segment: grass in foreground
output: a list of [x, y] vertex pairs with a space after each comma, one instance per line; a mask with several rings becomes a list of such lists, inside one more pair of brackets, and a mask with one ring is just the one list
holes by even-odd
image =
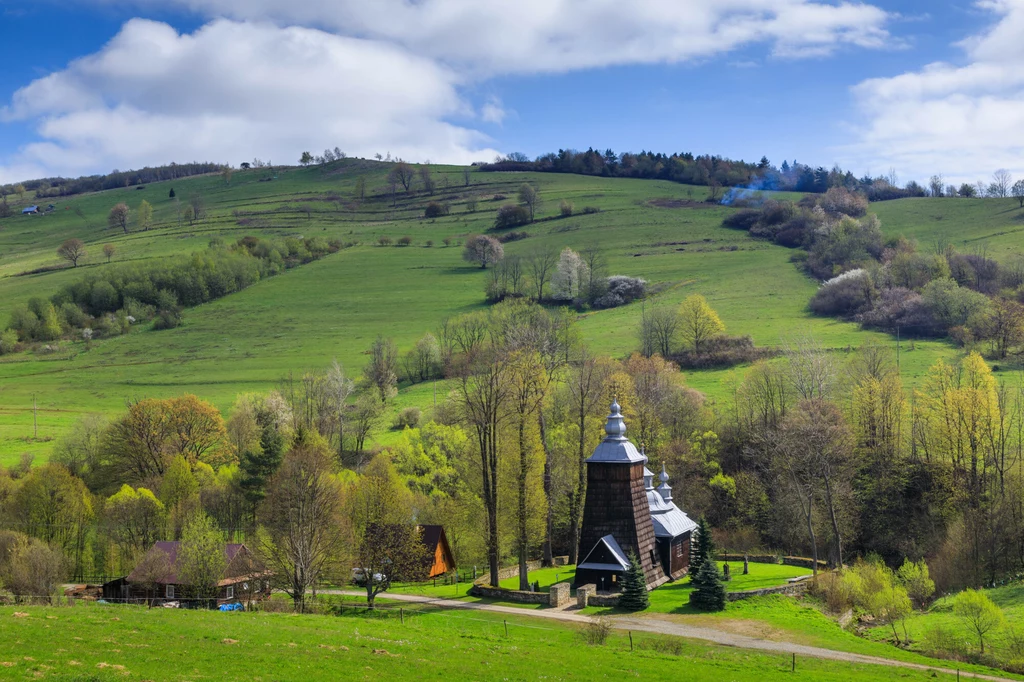
[[71, 608], [0, 607], [0, 677], [9, 679], [90, 680], [300, 680], [345, 679], [443, 680], [514, 679], [596, 680], [629, 678], [691, 680], [890, 680], [895, 675], [907, 680], [933, 679], [933, 673], [803, 658], [798, 659], [796, 673], [791, 672], [791, 656], [705, 645], [672, 637], [634, 634], [634, 652], [625, 634], [612, 633], [603, 646], [585, 646], [575, 627], [514, 617], [495, 617], [484, 613], [406, 612], [404, 625], [394, 615], [312, 616], [252, 613], [223, 613], [90, 605]]

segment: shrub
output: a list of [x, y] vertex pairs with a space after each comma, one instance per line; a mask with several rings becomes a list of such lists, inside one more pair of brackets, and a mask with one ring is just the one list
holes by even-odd
[[566, 200], [562, 200], [559, 208], [561, 217], [571, 217], [574, 211], [574, 207], [573, 203]]
[[866, 327], [891, 330], [901, 327], [921, 335], [941, 334], [944, 330], [934, 320], [921, 295], [908, 289], [900, 287], [894, 287], [881, 291], [872, 308], [857, 315], [855, 319]]
[[428, 240], [425, 242], [425, 246], [428, 248], [433, 247], [434, 242], [432, 241], [434, 240]]
[[176, 307], [173, 308], [160, 310], [155, 319], [153, 325], [153, 330], [161, 330], [172, 329], [180, 326], [182, 319], [181, 311]]
[[378, 244], [381, 246], [388, 246], [392, 244], [392, 239], [388, 236], [382, 236], [378, 238]]
[[832, 215], [844, 215], [856, 218], [864, 216], [868, 209], [868, 199], [863, 194], [852, 192], [843, 187], [837, 186], [831, 188], [819, 199], [818, 204], [823, 210]]
[[824, 601], [827, 608], [832, 614], [841, 614], [851, 607], [853, 599], [851, 586], [841, 573], [833, 571], [819, 574], [810, 585], [810, 593]]
[[17, 349], [18, 339], [18, 332], [13, 329], [5, 329], [0, 335], [0, 355], [12, 353]]
[[909, 559], [905, 559], [903, 565], [898, 569], [897, 576], [906, 589], [909, 597], [922, 608], [935, 592], [935, 584], [929, 575], [929, 568], [924, 560], [915, 563]]
[[812, 298], [809, 305], [813, 312], [820, 315], [827, 315], [850, 316], [869, 308], [877, 294], [871, 278], [867, 271], [862, 269], [856, 269], [844, 273], [825, 282], [818, 290]]
[[671, 359], [683, 369], [707, 369], [719, 367], [729, 367], [741, 364], [746, 364], [771, 357], [777, 352], [770, 349], [755, 347], [751, 336], [731, 336], [721, 335], [702, 342], [701, 351], [687, 350], [673, 354]]
[[582, 211], [583, 214], [595, 214], [600, 212], [599, 208], [592, 206], [585, 206]]
[[403, 236], [397, 240], [396, 245], [400, 247], [409, 246], [412, 242], [412, 238], [409, 236]]
[[469, 198], [466, 202], [466, 213], [474, 213], [477, 209], [477, 203], [478, 203], [476, 198]]
[[603, 618], [598, 618], [589, 622], [579, 631], [582, 638], [588, 645], [597, 646], [603, 645], [609, 636], [611, 629], [611, 624]]
[[424, 212], [424, 217], [428, 219], [432, 219], [448, 215], [450, 210], [447, 204], [436, 202], [429, 202]]
[[957, 326], [967, 326], [977, 317], [987, 311], [991, 303], [985, 295], [969, 289], [961, 287], [950, 277], [929, 282], [922, 290], [922, 297], [924, 304], [935, 321], [945, 329]]
[[502, 243], [505, 243], [517, 241], [529, 238], [530, 234], [525, 231], [512, 231], [498, 236], [498, 240]]
[[503, 194], [495, 194], [492, 198], [491, 196], [491, 201], [506, 201], [504, 200], [509, 198]]
[[498, 210], [494, 225], [494, 229], [506, 229], [516, 227], [530, 223], [530, 212], [524, 207], [511, 204], [505, 204]]
[[594, 302], [594, 306], [600, 308], [609, 308], [624, 305], [641, 298], [645, 295], [647, 283], [645, 279], [619, 275], [615, 275], [607, 278], [606, 292]]
[[409, 407], [402, 410], [396, 417], [393, 425], [395, 429], [415, 428], [419, 425], [421, 418], [421, 410], [416, 407]]
[[725, 218], [721, 224], [725, 227], [749, 231], [760, 219], [761, 211], [752, 209], [745, 209], [733, 213]]
[[814, 242], [810, 250], [807, 267], [811, 274], [821, 279], [829, 279], [842, 270], [856, 267], [879, 257], [883, 248], [883, 238], [879, 221], [873, 215], [859, 221], [845, 216], [837, 222], [816, 231]]

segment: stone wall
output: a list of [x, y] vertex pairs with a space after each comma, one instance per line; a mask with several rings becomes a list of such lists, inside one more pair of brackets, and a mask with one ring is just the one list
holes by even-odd
[[[778, 555], [751, 554], [747, 556], [751, 563], [781, 564], [806, 568], [811, 569], [813, 566], [813, 559], [807, 557], [785, 556], [781, 557], [781, 562]], [[736, 563], [742, 564], [745, 555], [739, 554], [721, 554], [716, 557], [716, 562], [721, 563], [726, 562], [731, 564]], [[827, 562], [819, 559], [818, 564], [819, 570], [823, 570], [827, 568]]]
[[797, 583], [792, 583], [780, 586], [751, 590], [732, 592], [727, 591], [726, 596], [728, 602], [736, 601], [753, 597], [769, 595], [786, 595], [791, 596], [804, 593], [807, 589], [808, 585], [808, 581], [802, 581]]
[[610, 607], [615, 607], [618, 605], [621, 594], [610, 594], [606, 593], [602, 594], [596, 593], [588, 596], [587, 602], [589, 606]]
[[474, 584], [468, 592], [471, 596], [491, 598], [497, 600], [516, 603], [533, 604], [549, 604], [550, 598], [549, 593], [543, 592], [531, 592], [490, 587], [478, 584]]
[[[499, 581], [519, 576], [519, 565], [517, 565], [499, 569], [498, 574]], [[538, 560], [527, 562], [527, 568], [529, 572], [538, 570], [542, 568], [542, 562]], [[485, 585], [490, 582], [490, 573], [488, 572], [483, 574], [474, 581], [474, 584]]]

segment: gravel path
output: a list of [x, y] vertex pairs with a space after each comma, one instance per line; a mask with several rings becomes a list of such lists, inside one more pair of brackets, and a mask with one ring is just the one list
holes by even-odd
[[[892, 667], [957, 675], [956, 669], [914, 663], [840, 651], [788, 642], [772, 641], [728, 632], [711, 628], [688, 625], [660, 619], [616, 616], [607, 618], [616, 629], [671, 635], [706, 641], [721, 645], [861, 664], [882, 665]], [[567, 609], [526, 609], [487, 603], [471, 602], [396, 593], [386, 593], [381, 596], [389, 600], [422, 604], [451, 609], [475, 610], [566, 622], [587, 623], [594, 621], [592, 617], [573, 612], [574, 606]], [[959, 671], [959, 677], [999, 682], [1015, 682], [1009, 678]], [[365, 598], [365, 592], [347, 591], [331, 591], [332, 593]]]

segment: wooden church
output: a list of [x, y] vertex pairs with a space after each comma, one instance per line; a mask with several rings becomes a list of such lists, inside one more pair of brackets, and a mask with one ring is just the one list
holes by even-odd
[[689, 568], [690, 544], [696, 525], [673, 501], [667, 473], [662, 469], [659, 486], [654, 487], [654, 474], [647, 467], [647, 458], [625, 436], [626, 428], [619, 403], [613, 402], [605, 428], [606, 436], [586, 461], [588, 486], [580, 539], [580, 560], [575, 577], [576, 585], [595, 584], [600, 591], [619, 591], [632, 553], [641, 564], [649, 589], [686, 574]]

